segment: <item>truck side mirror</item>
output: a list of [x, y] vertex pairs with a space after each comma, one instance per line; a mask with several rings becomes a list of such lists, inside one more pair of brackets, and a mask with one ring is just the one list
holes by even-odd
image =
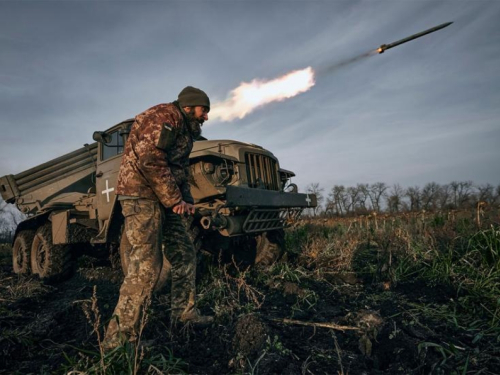
[[105, 132], [99, 131], [95, 131], [93, 134], [93, 139], [98, 142], [101, 143], [106, 144], [110, 143], [112, 139], [111, 135]]
[[123, 127], [119, 130], [119, 135], [122, 136], [127, 136], [129, 135], [131, 130], [132, 124], [129, 124]]

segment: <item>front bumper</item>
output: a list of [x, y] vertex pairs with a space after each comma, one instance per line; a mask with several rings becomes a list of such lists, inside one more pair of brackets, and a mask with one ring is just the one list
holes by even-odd
[[274, 191], [259, 189], [230, 186], [226, 186], [226, 207], [248, 207], [271, 208], [313, 208], [317, 206], [317, 197], [313, 194], [293, 193], [289, 193], [278, 191]]

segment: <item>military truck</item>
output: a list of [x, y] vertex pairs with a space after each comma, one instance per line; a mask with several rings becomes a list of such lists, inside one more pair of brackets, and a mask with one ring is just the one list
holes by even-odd
[[[102, 253], [119, 249], [123, 269], [126, 274], [130, 248], [126, 236], [122, 234], [124, 220], [115, 190], [122, 154], [134, 119], [128, 119], [104, 131], [96, 131], [93, 136], [94, 142], [72, 152], [15, 175], [7, 175], [0, 178], [0, 192], [4, 200], [17, 206], [28, 218], [17, 226], [13, 243], [13, 271], [20, 274], [35, 274], [47, 281], [65, 278], [75, 270], [75, 260], [79, 254], [89, 249]], [[311, 194], [300, 194], [290, 180], [294, 173], [281, 168], [277, 159], [271, 152], [257, 145], [231, 140], [207, 140], [203, 138], [195, 142], [190, 158], [190, 187], [195, 202], [196, 214], [185, 221], [198, 251], [208, 254], [239, 256], [254, 263], [269, 263], [280, 257], [283, 228], [299, 217], [304, 208], [316, 206], [316, 197]], [[164, 270], [169, 262], [164, 259]]]

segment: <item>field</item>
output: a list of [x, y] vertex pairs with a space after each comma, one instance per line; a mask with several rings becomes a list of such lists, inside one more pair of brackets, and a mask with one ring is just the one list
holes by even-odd
[[80, 257], [78, 273], [72, 278], [58, 285], [45, 285], [32, 277], [21, 277], [12, 273], [9, 245], [0, 245], [0, 374], [118, 374], [123, 373], [180, 374], [500, 374], [500, 250], [499, 211], [488, 212], [443, 213], [439, 214], [422, 213], [389, 217], [374, 216], [349, 219], [309, 219], [295, 224], [286, 231], [286, 253], [280, 261], [267, 267], [245, 269], [234, 264], [215, 264], [208, 266], [199, 282], [199, 306], [203, 312], [215, 315], [216, 321], [213, 326], [200, 330], [170, 325], [168, 291], [155, 294], [148, 306], [143, 318], [141, 341], [144, 345], [129, 345], [105, 354], [100, 345], [104, 329], [117, 300], [122, 275], [114, 260]]

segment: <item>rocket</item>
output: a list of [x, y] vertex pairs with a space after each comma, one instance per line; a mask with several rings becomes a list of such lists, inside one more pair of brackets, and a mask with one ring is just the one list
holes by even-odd
[[424, 31], [416, 34], [414, 34], [408, 37], [394, 42], [389, 44], [382, 44], [376, 51], [380, 54], [389, 49], [410, 41], [416, 39], [433, 32], [437, 31], [446, 27], [452, 24], [454, 22], [447, 22]]

